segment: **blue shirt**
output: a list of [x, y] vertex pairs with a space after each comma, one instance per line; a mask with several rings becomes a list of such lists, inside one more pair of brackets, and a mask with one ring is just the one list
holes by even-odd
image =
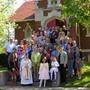
[[51, 57], [52, 56], [58, 57], [59, 56], [59, 52], [57, 50], [53, 50], [51, 53]]

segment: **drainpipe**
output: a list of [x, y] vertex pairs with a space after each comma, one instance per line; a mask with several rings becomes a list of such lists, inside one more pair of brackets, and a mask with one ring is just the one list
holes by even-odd
[[78, 37], [79, 43], [78, 41], [79, 47], [80, 48], [81, 48], [80, 39], [80, 30], [79, 25], [80, 24], [76, 23], [76, 33]]

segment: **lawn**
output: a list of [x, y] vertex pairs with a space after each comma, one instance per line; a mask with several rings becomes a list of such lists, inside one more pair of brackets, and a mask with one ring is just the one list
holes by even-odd
[[0, 65], [0, 72], [5, 72], [9, 70], [5, 67], [1, 67]]
[[0, 54], [4, 52], [4, 49], [0, 47]]
[[90, 87], [90, 64], [86, 63], [84, 63], [84, 65], [82, 69], [82, 78], [83, 79], [79, 80], [74, 77], [69, 80], [67, 84], [65, 84], [65, 87]]

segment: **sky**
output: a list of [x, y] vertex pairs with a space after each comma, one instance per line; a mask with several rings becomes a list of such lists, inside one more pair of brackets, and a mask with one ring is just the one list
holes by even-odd
[[16, 2], [14, 6], [14, 8], [15, 10], [19, 8], [25, 1], [26, 0], [16, 0]]
[[15, 11], [16, 10], [26, 1], [34, 1], [32, 0], [16, 0], [16, 2], [14, 6]]

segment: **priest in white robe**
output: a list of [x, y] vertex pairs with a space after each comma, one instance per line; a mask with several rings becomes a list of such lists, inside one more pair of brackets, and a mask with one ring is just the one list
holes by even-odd
[[26, 56], [22, 59], [20, 66], [20, 73], [21, 81], [21, 85], [28, 85], [33, 84], [32, 73], [32, 65], [31, 60], [27, 57], [29, 56], [24, 55]]

